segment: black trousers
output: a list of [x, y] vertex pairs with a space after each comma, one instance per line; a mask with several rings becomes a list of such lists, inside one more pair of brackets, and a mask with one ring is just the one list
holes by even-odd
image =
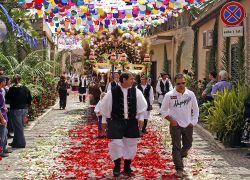
[[60, 89], [59, 92], [59, 96], [60, 102], [59, 100], [60, 108], [62, 108], [64, 109], [66, 107], [67, 95], [67, 90]]
[[85, 102], [86, 96], [85, 98], [86, 93], [85, 95], [86, 91], [86, 87], [79, 87], [78, 92], [79, 90], [79, 101], [81, 102]]
[[108, 132], [107, 130], [107, 135], [109, 139], [122, 139], [123, 137], [130, 138], [139, 138], [140, 136], [139, 128], [138, 127], [138, 123], [137, 119], [126, 119], [128, 120], [122, 119], [108, 119], [107, 122]]

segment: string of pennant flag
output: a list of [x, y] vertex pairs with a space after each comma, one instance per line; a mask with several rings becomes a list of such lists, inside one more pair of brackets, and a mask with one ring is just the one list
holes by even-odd
[[95, 33], [101, 31], [111, 31], [116, 28], [119, 28], [123, 30], [128, 30], [140, 33], [144, 32], [151, 28], [167, 22], [171, 16], [178, 17], [180, 13], [191, 8], [193, 6], [197, 6], [208, 0], [18, 0], [19, 4], [23, 5], [24, 7], [34, 9], [38, 15], [44, 19], [56, 33], [70, 36], [79, 35], [83, 36], [90, 33]]

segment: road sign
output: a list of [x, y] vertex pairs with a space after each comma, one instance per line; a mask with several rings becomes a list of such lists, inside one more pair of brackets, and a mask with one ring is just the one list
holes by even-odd
[[226, 3], [222, 8], [220, 12], [220, 15], [222, 22], [229, 26], [236, 26], [240, 24], [244, 19], [245, 15], [245, 11], [243, 6], [240, 3], [233, 1]]
[[243, 26], [239, 26], [237, 27], [228, 27], [223, 29], [223, 37], [236, 37], [243, 36]]

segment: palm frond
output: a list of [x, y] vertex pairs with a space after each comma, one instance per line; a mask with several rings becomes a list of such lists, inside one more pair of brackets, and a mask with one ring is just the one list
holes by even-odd
[[13, 59], [13, 63], [15, 58], [14, 57], [12, 58], [4, 56], [1, 52], [0, 54], [0, 66], [5, 68], [6, 74], [10, 75], [14, 75], [15, 74], [14, 71], [14, 67], [16, 66], [13, 66], [12, 61]]
[[[25, 64], [26, 64], [30, 66], [34, 66], [38, 63], [44, 61], [44, 55], [44, 50], [38, 50], [36, 51], [35, 51], [27, 55], [23, 61], [20, 63]], [[46, 59], [48, 59], [48, 57], [45, 58]]]

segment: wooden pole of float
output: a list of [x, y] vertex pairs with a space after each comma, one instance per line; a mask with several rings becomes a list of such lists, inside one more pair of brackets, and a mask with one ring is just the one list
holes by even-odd
[[112, 64], [112, 77], [114, 80], [114, 64]]
[[90, 73], [91, 71], [90, 76], [91, 82], [92, 80], [93, 75], [92, 77], [93, 74], [93, 66], [91, 62], [90, 65]]
[[112, 61], [112, 78], [114, 78], [114, 63], [115, 63], [117, 56], [116, 58], [116, 53], [114, 52], [112, 52], [110, 58], [111, 63]]

